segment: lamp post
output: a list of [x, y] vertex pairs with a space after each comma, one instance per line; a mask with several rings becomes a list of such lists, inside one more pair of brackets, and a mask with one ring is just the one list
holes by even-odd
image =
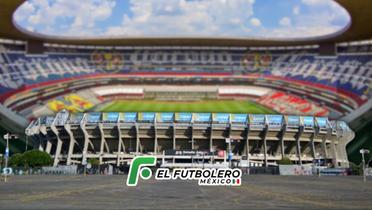
[[28, 147], [28, 136], [26, 134], [26, 140], [25, 151], [27, 151]]
[[87, 166], [87, 162], [86, 153], [88, 152], [84, 151], [83, 150], [83, 154], [82, 165], [84, 166], [84, 170], [83, 175], [86, 176]]
[[369, 154], [370, 152], [369, 150], [365, 149], [361, 149], [360, 152], [362, 156], [362, 160], [363, 174], [363, 181], [366, 182], [366, 172], [365, 167], [366, 169], [365, 158], [365, 154]]
[[231, 143], [232, 139], [230, 138], [226, 138], [226, 143], [228, 143], [228, 152], [227, 156], [229, 161], [229, 167], [232, 168], [232, 154]]
[[[9, 150], [9, 139], [17, 139], [18, 137], [17, 135], [8, 133], [4, 135], [4, 138], [6, 141], [5, 158], [5, 170], [8, 170], [8, 166]], [[7, 182], [7, 178], [8, 172], [6, 171], [4, 171], [4, 181]]]

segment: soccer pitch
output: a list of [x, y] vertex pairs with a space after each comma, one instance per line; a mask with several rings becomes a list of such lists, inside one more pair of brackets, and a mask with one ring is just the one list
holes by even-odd
[[122, 100], [118, 101], [115, 101], [108, 104], [99, 109], [98, 111], [105, 112], [192, 112], [203, 113], [201, 112], [210, 113], [238, 113], [261, 114], [274, 114], [275, 112], [263, 106], [258, 104], [251, 101], [220, 100], [215, 100], [191, 101], [186, 102], [182, 101], [167, 101], [145, 100]]

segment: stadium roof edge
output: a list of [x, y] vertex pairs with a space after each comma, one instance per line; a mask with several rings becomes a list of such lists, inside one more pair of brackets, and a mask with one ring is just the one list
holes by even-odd
[[319, 37], [315, 39], [275, 40], [267, 39], [248, 39], [226, 38], [168, 38], [157, 37], [151, 38], [122, 38], [118, 37], [112, 38], [74, 38], [52, 37], [45, 36], [38, 34], [34, 34], [27, 32], [15, 24], [13, 19], [13, 15], [17, 8], [25, 2], [25, 0], [2, 0], [0, 3], [0, 38], [21, 40], [26, 41], [30, 41], [34, 40], [46, 43], [50, 43], [70, 45], [98, 45], [111, 46], [115, 45], [130, 46], [211, 46], [245, 46], [250, 47], [273, 46], [313, 45], [315, 44], [348, 42], [371, 39], [372, 37], [372, 28], [368, 27], [372, 21], [372, 16], [369, 11], [372, 11], [372, 0], [360, 0], [356, 1], [346, 0], [334, 0], [347, 10], [351, 17], [351, 22], [349, 26], [342, 31], [328, 36]]

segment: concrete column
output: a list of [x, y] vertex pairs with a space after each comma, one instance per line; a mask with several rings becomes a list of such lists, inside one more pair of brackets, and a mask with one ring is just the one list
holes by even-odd
[[52, 145], [50, 139], [46, 130], [46, 126], [44, 125], [43, 125], [39, 127], [39, 130], [42, 135], [43, 133], [43, 137], [44, 135], [45, 137], [43, 141], [45, 141], [45, 149], [44, 146], [44, 142], [41, 141], [41, 146], [45, 152], [47, 152], [49, 155], [51, 150]]
[[316, 133], [315, 129], [314, 132], [311, 136], [310, 139], [310, 144], [312, 153], [313, 159], [316, 159], [316, 155], [315, 146], [314, 140]]
[[[228, 129], [229, 127], [228, 134], [229, 132], [228, 137], [230, 140], [231, 142], [231, 132], [232, 134], [231, 130], [232, 130], [231, 126], [231, 122], [229, 122], [229, 126]], [[227, 148], [227, 154], [229, 152], [228, 149], [228, 145]], [[233, 150], [232, 145], [231, 146], [231, 150]], [[230, 142], [230, 144], [231, 144], [231, 143]]]
[[52, 141], [51, 143], [50, 139], [46, 139], [46, 143], [45, 150], [46, 153], [50, 154], [50, 152], [52, 149]]
[[304, 128], [305, 127], [301, 126], [300, 125], [299, 130], [296, 136], [296, 144], [297, 144], [296, 148], [298, 159], [300, 165], [302, 165], [301, 150], [300, 138], [301, 138]]
[[121, 165], [120, 164], [120, 155], [122, 150], [125, 151], [125, 145], [123, 145], [122, 135], [120, 127], [120, 123], [117, 123], [118, 137], [118, 144], [117, 159], [117, 166]]
[[210, 152], [214, 151], [213, 150], [213, 123], [211, 123], [210, 128], [209, 144]]
[[194, 147], [194, 127], [192, 122], [191, 124], [191, 148], [193, 151]]
[[59, 162], [59, 158], [61, 151], [62, 147], [62, 143], [63, 143], [61, 139], [60, 138], [59, 133], [57, 129], [54, 125], [51, 125], [51, 129], [54, 134], [56, 135], [57, 141], [56, 152], [55, 150], [54, 161], [53, 166], [57, 166]]
[[69, 135], [69, 146], [67, 158], [67, 165], [71, 165], [71, 161], [73, 153], [74, 147], [76, 143], [76, 141], [71, 130], [71, 126], [69, 124], [65, 124], [64, 127], [66, 131]]
[[99, 156], [99, 160], [100, 166], [103, 162], [104, 149], [105, 145], [104, 132], [103, 130], [102, 123], [99, 123], [98, 125], [100, 132], [101, 138], [100, 151]]
[[268, 125], [265, 125], [264, 132], [263, 130], [264, 134], [263, 140], [264, 142], [263, 146], [264, 148], [264, 162], [266, 168], [268, 165], [267, 149], [267, 139], [266, 139], [268, 131]]
[[157, 124], [155, 120], [154, 125], [154, 152], [155, 156], [157, 153], [158, 147], [158, 143], [157, 128]]
[[88, 139], [88, 134], [85, 128], [85, 124], [80, 124], [80, 129], [82, 130], [84, 137], [84, 142], [83, 151], [81, 163], [83, 162], [83, 160], [87, 158], [88, 147], [90, 142], [89, 137]]
[[279, 143], [277, 151], [278, 154], [279, 150], [282, 158], [286, 157], [285, 156], [284, 143], [284, 137], [287, 131], [287, 127], [285, 123], [282, 128], [282, 132], [281, 130], [282, 133], [279, 139]]
[[336, 167], [338, 166], [337, 161], [337, 153], [335, 141], [337, 141], [333, 138], [332, 137], [332, 131], [331, 127], [328, 131], [327, 135], [330, 140], [331, 138], [331, 145], [332, 149], [333, 161], [334, 166]]
[[174, 122], [173, 125], [173, 150], [176, 150], [176, 128]]
[[326, 142], [329, 137], [328, 136], [328, 132], [322, 139], [322, 143], [323, 153], [324, 159], [327, 159], [328, 158], [328, 154], [327, 149]]
[[135, 125], [136, 133], [136, 154], [138, 154], [139, 153], [140, 145], [139, 130], [137, 122]]
[[249, 141], [249, 135], [250, 127], [251, 126], [247, 125], [246, 132], [245, 141], [246, 139], [246, 149], [245, 147], [246, 153], [245, 151], [246, 155], [248, 164], [249, 164], [249, 153], [250, 155], [249, 150], [250, 150]]
[[333, 139], [332, 138], [331, 143], [333, 154], [333, 158], [334, 166], [337, 167], [338, 167], [337, 161], [338, 159], [336, 148], [335, 141], [335, 139]]

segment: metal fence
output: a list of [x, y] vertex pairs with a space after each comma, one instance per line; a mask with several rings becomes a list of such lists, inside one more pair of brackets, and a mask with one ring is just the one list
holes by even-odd
[[249, 170], [249, 174], [254, 175], [262, 174], [273, 175], [279, 175], [279, 167], [278, 167], [272, 166], [274, 167], [250, 167]]

